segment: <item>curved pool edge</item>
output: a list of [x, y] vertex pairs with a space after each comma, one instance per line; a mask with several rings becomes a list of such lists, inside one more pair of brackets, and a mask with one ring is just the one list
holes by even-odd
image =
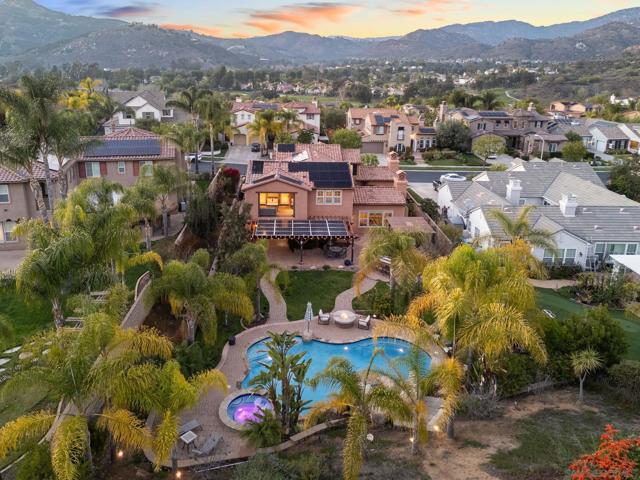
[[239, 423], [230, 418], [228, 414], [228, 408], [231, 402], [239, 397], [246, 395], [259, 395], [264, 396], [264, 393], [260, 391], [256, 391], [253, 389], [246, 388], [244, 389], [236, 390], [228, 394], [221, 402], [218, 409], [218, 415], [223, 424], [232, 429], [239, 431], [245, 430], [248, 426]]

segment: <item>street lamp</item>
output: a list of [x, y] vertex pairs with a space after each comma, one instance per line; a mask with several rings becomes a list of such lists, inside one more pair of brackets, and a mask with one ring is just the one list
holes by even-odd
[[541, 155], [541, 159], [544, 159], [544, 150], [545, 142], [544, 137], [542, 137], [539, 133], [538, 135], [537, 133], [532, 136], [540, 138], [542, 141]]

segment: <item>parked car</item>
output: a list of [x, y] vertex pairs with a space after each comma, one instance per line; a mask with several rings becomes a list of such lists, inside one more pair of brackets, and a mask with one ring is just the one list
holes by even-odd
[[[199, 161], [202, 162], [211, 162], [212, 160], [212, 152], [210, 151], [203, 151], [205, 152], [200, 152], [199, 157]], [[191, 153], [187, 155], [189, 162], [193, 163], [195, 161], [196, 157], [196, 153]]]
[[261, 150], [261, 145], [258, 143], [252, 143], [251, 146], [251, 152], [260, 152]]
[[456, 173], [448, 173], [440, 176], [440, 181], [441, 183], [450, 182], [457, 182], [466, 181], [467, 179], [466, 177]]

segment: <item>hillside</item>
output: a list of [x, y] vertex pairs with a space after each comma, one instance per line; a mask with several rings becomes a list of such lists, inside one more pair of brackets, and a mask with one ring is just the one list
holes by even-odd
[[122, 27], [125, 23], [117, 20], [103, 19], [68, 15], [50, 10], [37, 4], [30, 0], [2, 0], [0, 4], [0, 18], [2, 22], [0, 29], [0, 55], [5, 56], [18, 54], [25, 51], [51, 43], [69, 39], [102, 29], [112, 29]]

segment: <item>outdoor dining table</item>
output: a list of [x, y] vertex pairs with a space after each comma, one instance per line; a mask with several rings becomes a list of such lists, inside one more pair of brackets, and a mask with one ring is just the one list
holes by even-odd
[[187, 432], [180, 436], [180, 440], [187, 446], [187, 450], [188, 452], [190, 447], [198, 436], [197, 434], [192, 431], [187, 431]]

